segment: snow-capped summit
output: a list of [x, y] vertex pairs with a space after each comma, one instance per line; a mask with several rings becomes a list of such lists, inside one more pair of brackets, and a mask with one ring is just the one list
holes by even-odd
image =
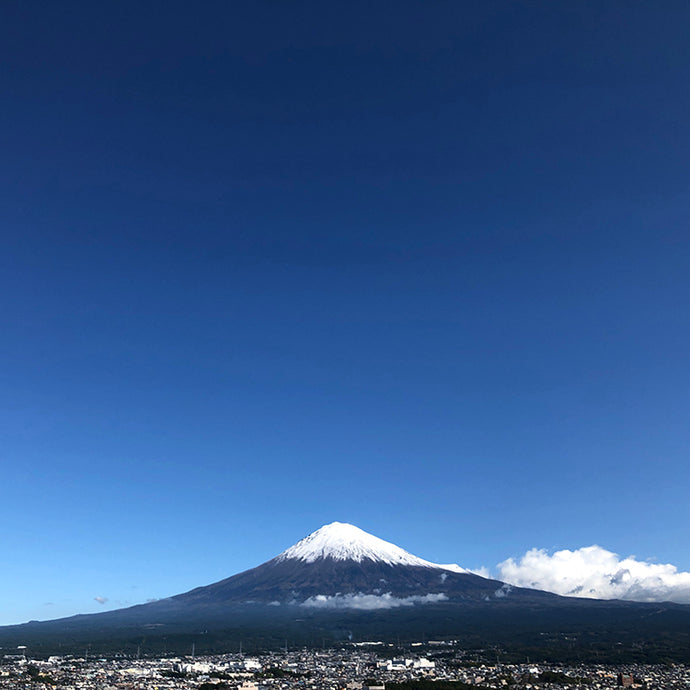
[[351, 524], [338, 522], [333, 522], [322, 527], [297, 543], [276, 557], [276, 561], [297, 560], [307, 563], [312, 563], [321, 559], [332, 559], [338, 561], [349, 561], [361, 562], [365, 560], [392, 565], [402, 565], [441, 569], [456, 572], [465, 572], [460, 566], [435, 564], [413, 555], [393, 544], [368, 533]]

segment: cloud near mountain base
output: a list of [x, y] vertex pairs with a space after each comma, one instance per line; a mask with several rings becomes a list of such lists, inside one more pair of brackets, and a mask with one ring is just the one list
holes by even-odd
[[333, 596], [322, 595], [312, 596], [300, 605], [311, 608], [371, 610], [387, 609], [418, 604], [427, 604], [447, 600], [447, 596], [443, 593], [412, 596], [401, 598], [395, 597], [389, 593], [378, 595], [358, 593], [354, 594], [337, 594]]
[[498, 578], [513, 585], [544, 590], [562, 595], [599, 599], [619, 599], [644, 602], [672, 601], [678, 603], [690, 603], [690, 572], [679, 571], [672, 564], [657, 564], [638, 560], [633, 556], [621, 559], [618, 555], [599, 546], [594, 545], [574, 550], [561, 550], [550, 554], [544, 549], [531, 549], [518, 559], [510, 558], [497, 565]]

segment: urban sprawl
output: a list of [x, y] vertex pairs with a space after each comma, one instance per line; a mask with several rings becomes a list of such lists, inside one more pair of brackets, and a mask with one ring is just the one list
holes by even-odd
[[540, 663], [507, 664], [477, 660], [476, 654], [458, 649], [450, 642], [433, 643], [399, 649], [379, 642], [353, 644], [349, 649], [287, 651], [251, 656], [241, 653], [199, 657], [190, 650], [190, 656], [170, 658], [92, 658], [86, 653], [80, 658], [72, 656], [32, 659], [29, 649], [0, 650], [0, 688], [34, 690], [358, 690], [427, 690], [471, 687], [484, 688], [507, 688], [536, 690], [565, 688], [593, 690], [620, 687], [636, 687], [651, 690], [670, 690], [690, 687], [690, 666], [684, 664], [654, 665], [589, 665], [566, 666]]

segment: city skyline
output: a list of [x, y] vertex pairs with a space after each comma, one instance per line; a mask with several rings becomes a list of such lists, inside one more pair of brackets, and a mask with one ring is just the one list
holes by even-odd
[[2, 463], [0, 625], [100, 611], [179, 593], [257, 566], [327, 522], [350, 522], [427, 560], [546, 581], [564, 568], [655, 572], [653, 564], [672, 564], [658, 576], [681, 585], [690, 568], [688, 548], [690, 271], [688, 207], [688, 6], [682, 3], [536, 4], [447, 2], [251, 4], [120, 3], [107, 7], [76, 1], [58, 6], [7, 2], [0, 10], [1, 93], [0, 228], [0, 459]]

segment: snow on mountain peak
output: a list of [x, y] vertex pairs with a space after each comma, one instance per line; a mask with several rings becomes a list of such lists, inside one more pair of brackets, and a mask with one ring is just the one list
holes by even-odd
[[333, 522], [322, 527], [283, 552], [275, 560], [280, 561], [291, 559], [311, 563], [320, 559], [349, 560], [360, 562], [367, 560], [395, 565], [417, 566], [435, 568], [457, 572], [467, 572], [456, 565], [440, 565], [419, 558], [392, 544], [370, 534], [353, 525], [347, 523]]

